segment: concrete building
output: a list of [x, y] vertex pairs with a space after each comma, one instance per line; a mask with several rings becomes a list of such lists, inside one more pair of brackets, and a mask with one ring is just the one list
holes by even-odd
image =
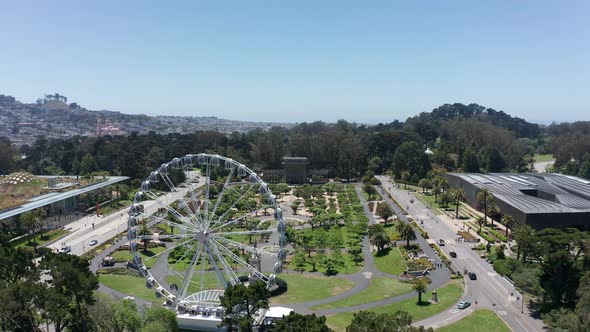
[[494, 201], [498, 206], [502, 214], [510, 214], [516, 222], [527, 224], [536, 229], [557, 228], [561, 229], [573, 227], [583, 230], [590, 230], [590, 181], [577, 177], [559, 174], [543, 173], [528, 173], [524, 174], [508, 173], [474, 174], [470, 173], [448, 173], [442, 175], [452, 187], [463, 189], [467, 195], [467, 202], [474, 207], [478, 207], [477, 194], [483, 188], [488, 189], [494, 195]]
[[307, 183], [307, 168], [308, 162], [306, 157], [283, 157], [283, 161], [282, 163], [285, 174], [285, 181], [289, 184], [303, 184]]
[[[8, 209], [0, 211], [0, 220], [7, 219], [22, 214], [22, 213], [44, 207], [47, 211], [49, 216], [69, 213], [75, 211], [78, 205], [78, 195], [89, 192], [109, 186], [122, 181], [128, 180], [130, 177], [120, 176], [107, 176], [103, 180], [101, 176], [100, 178], [103, 181], [93, 183], [87, 186], [62, 192], [53, 192], [31, 198], [25, 204]], [[51, 176], [46, 176], [46, 178], [51, 178]]]

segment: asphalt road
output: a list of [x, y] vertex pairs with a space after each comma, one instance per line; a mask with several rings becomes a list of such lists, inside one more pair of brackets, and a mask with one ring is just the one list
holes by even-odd
[[447, 245], [439, 247], [449, 257], [449, 251], [457, 252], [457, 258], [451, 258], [454, 269], [461, 272], [465, 270], [477, 273], [477, 280], [470, 280], [466, 277], [466, 293], [464, 299], [472, 303], [471, 309], [463, 310], [452, 308], [432, 317], [418, 322], [426, 327], [438, 327], [446, 325], [463, 317], [471, 310], [479, 308], [488, 308], [494, 310], [513, 331], [521, 331], [530, 332], [543, 330], [543, 322], [539, 319], [532, 317], [525, 306], [522, 314], [522, 297], [510, 282], [496, 273], [491, 265], [479, 257], [478, 253], [470, 248], [474, 245], [463, 242], [457, 242], [456, 228], [451, 224], [440, 219], [426, 206], [407, 191], [397, 188], [388, 176], [378, 176], [383, 188], [389, 192], [407, 211], [415, 219], [424, 221], [423, 227], [433, 240], [444, 239]]
[[[98, 241], [97, 246], [127, 229], [128, 214], [127, 213], [128, 207], [108, 216], [100, 217], [93, 215], [86, 216], [65, 226], [68, 229], [72, 232], [58, 241], [48, 246], [48, 248], [55, 249], [60, 249], [64, 244], [71, 247], [71, 254], [80, 255], [91, 249], [90, 243], [93, 239]], [[160, 197], [159, 201], [166, 202], [172, 202], [179, 198], [183, 197], [190, 188], [177, 188], [178, 192], [172, 192]], [[156, 200], [147, 200], [142, 202], [146, 214], [151, 214], [157, 211], [161, 206]], [[200, 177], [199, 182], [195, 184], [190, 184], [192, 189], [204, 185], [204, 177]]]

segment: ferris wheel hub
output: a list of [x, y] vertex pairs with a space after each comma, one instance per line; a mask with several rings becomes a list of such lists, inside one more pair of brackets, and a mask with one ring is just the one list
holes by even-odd
[[208, 234], [206, 232], [200, 231], [196, 233], [195, 234], [195, 239], [201, 243], [205, 243], [207, 240], [207, 238]]

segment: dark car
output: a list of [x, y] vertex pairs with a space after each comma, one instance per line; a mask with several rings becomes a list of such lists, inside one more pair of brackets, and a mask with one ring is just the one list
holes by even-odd
[[452, 251], [448, 254], [453, 258], [457, 258], [457, 256], [456, 252]]
[[477, 277], [475, 273], [474, 272], [470, 272], [469, 271], [468, 276], [471, 280], [477, 280]]

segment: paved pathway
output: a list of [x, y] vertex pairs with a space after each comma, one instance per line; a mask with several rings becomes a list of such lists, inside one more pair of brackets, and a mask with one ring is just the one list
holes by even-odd
[[[476, 251], [471, 250], [472, 245], [464, 242], [456, 242], [456, 230], [451, 222], [439, 218], [420, 201], [406, 191], [394, 186], [387, 176], [378, 176], [384, 187], [404, 206], [408, 206], [408, 212], [415, 216], [420, 216], [424, 221], [424, 229], [435, 239], [441, 238], [447, 240], [447, 245], [440, 248], [445, 254], [454, 250], [457, 254], [457, 258], [452, 259], [453, 267], [459, 271], [468, 270], [477, 273], [477, 280], [466, 280], [467, 287], [464, 298], [474, 303], [478, 302], [477, 308], [485, 308], [494, 309], [513, 331], [543, 331], [543, 322], [539, 319], [532, 317], [525, 306], [525, 314], [521, 313], [521, 301], [517, 301], [517, 296], [522, 297], [507, 280], [497, 274], [489, 264], [480, 258]], [[435, 327], [447, 325], [460, 318], [464, 315], [462, 311], [453, 308], [414, 324]], [[412, 198], [414, 202], [410, 202]]]
[[[337, 301], [359, 293], [366, 289], [370, 285], [371, 279], [377, 276], [381, 276], [396, 279], [402, 279], [398, 276], [379, 271], [375, 266], [373, 253], [367, 235], [362, 239], [362, 249], [364, 260], [364, 266], [362, 270], [356, 273], [347, 275], [338, 275], [338, 277], [350, 280], [355, 284], [353, 288], [340, 294], [331, 297], [318, 300], [291, 304], [285, 304], [298, 312], [304, 314], [315, 313], [319, 315], [331, 315], [344, 312], [351, 312], [368, 309], [409, 299], [417, 296], [413, 291], [397, 296], [373, 302], [361, 304], [355, 306], [320, 310], [314, 311], [308, 308]], [[445, 268], [431, 271], [429, 277], [432, 281], [428, 289], [435, 289], [443, 286], [448, 282], [450, 275], [449, 271]], [[152, 267], [151, 271], [153, 275], [164, 276], [169, 274], [168, 269], [166, 254], [160, 256], [157, 263]], [[116, 244], [104, 251], [94, 259], [92, 265], [94, 270], [98, 267], [98, 263], [106, 256], [110, 254], [128, 241], [124, 238], [119, 240]], [[362, 187], [357, 183], [355, 189], [371, 225], [376, 223], [375, 217], [367, 207], [367, 202], [362, 194]], [[421, 238], [416, 241], [427, 255], [437, 261], [438, 258], [435, 253], [428, 245], [425, 240]], [[126, 295], [101, 285], [101, 291], [108, 293], [115, 297], [119, 298]], [[394, 204], [386, 199], [402, 221], [408, 221], [405, 217]], [[293, 216], [288, 209], [283, 209], [284, 217], [300, 219], [303, 216]], [[315, 273], [304, 273], [304, 275], [324, 275], [321, 273], [317, 272]], [[275, 239], [271, 236], [268, 242], [272, 244]], [[291, 271], [285, 271], [289, 274], [299, 274], [299, 273]], [[137, 303], [146, 304], [149, 302], [141, 300]], [[162, 280], [161, 276], [158, 280]]]

